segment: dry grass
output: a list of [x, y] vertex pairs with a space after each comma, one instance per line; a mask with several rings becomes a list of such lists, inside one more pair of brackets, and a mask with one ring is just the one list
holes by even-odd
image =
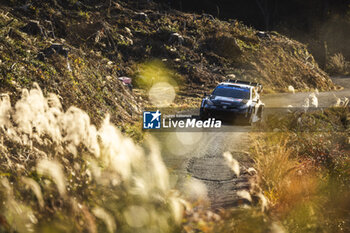
[[293, 150], [285, 145], [288, 143], [288, 136], [280, 134], [269, 137], [266, 137], [264, 141], [256, 140], [253, 150], [253, 155], [255, 162], [255, 166], [259, 174], [260, 183], [265, 191], [265, 194], [274, 205], [281, 197], [284, 188], [290, 181], [292, 176], [293, 176], [298, 165], [298, 163], [292, 156]]
[[345, 75], [349, 74], [350, 70], [350, 67], [349, 62], [346, 61], [345, 58], [342, 53], [337, 53], [330, 57], [327, 65], [327, 69], [329, 73], [336, 75]]
[[[348, 118], [349, 109], [345, 107], [328, 109], [321, 112], [297, 114], [293, 113], [286, 116], [279, 116], [277, 120], [272, 117], [266, 124], [272, 129], [279, 128], [284, 132], [267, 133], [255, 135], [255, 144], [252, 149], [261, 187], [271, 203], [270, 216], [281, 221], [288, 231], [293, 232], [348, 232], [350, 228], [349, 216], [350, 212], [350, 205], [347, 197], [350, 192], [348, 185], [350, 178], [350, 170], [349, 163], [350, 159], [348, 138], [350, 133], [343, 129], [349, 129]], [[323, 132], [315, 132], [320, 129]]]

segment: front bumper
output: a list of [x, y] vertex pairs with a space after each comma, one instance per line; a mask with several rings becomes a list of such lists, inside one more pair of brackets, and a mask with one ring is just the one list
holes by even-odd
[[248, 118], [249, 114], [249, 109], [247, 108], [243, 109], [226, 107], [226, 108], [223, 106], [209, 106], [207, 105], [202, 108], [202, 114], [206, 115], [204, 116], [212, 117], [217, 119], [226, 118], [224, 119], [231, 118], [229, 119], [233, 118], [238, 117]]

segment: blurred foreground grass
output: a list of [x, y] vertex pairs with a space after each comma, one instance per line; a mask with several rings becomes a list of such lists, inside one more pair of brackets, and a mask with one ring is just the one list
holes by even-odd
[[[174, 232], [179, 228], [184, 208], [186, 203], [170, 185], [167, 170], [162, 161], [157, 143], [150, 137], [144, 139], [144, 146], [137, 145], [129, 138], [123, 135], [119, 129], [109, 123], [109, 116], [107, 116], [99, 129], [92, 125], [86, 112], [71, 106], [65, 113], [57, 96], [51, 94], [45, 98], [39, 86], [29, 91], [24, 89], [20, 100], [12, 106], [8, 95], [2, 94], [0, 104], [0, 129], [1, 133], [0, 152], [0, 232]], [[127, 132], [133, 130], [125, 126]]]

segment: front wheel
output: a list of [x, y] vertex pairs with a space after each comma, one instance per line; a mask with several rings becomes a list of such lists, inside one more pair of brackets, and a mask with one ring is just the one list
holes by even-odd
[[264, 106], [260, 106], [257, 113], [257, 117], [260, 119], [257, 121], [262, 122], [263, 120], [263, 116]]
[[263, 113], [264, 107], [262, 106], [261, 105], [258, 109], [257, 113], [252, 118], [251, 125], [253, 125], [258, 126], [262, 124], [263, 120]]
[[254, 115], [251, 113], [252, 114], [248, 114], [248, 115], [245, 119], [244, 123], [246, 124], [244, 125], [252, 125], [253, 119], [252, 119]]
[[208, 115], [204, 110], [203, 108], [200, 108], [200, 115], [199, 116], [201, 120], [205, 120], [208, 119]]

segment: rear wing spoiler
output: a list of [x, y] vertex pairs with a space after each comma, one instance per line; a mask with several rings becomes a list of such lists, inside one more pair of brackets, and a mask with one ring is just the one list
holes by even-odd
[[249, 85], [257, 87], [257, 89], [258, 93], [262, 92], [263, 88], [263, 85], [259, 83], [246, 81], [237, 80], [229, 79], [224, 82], [226, 82], [240, 84]]

